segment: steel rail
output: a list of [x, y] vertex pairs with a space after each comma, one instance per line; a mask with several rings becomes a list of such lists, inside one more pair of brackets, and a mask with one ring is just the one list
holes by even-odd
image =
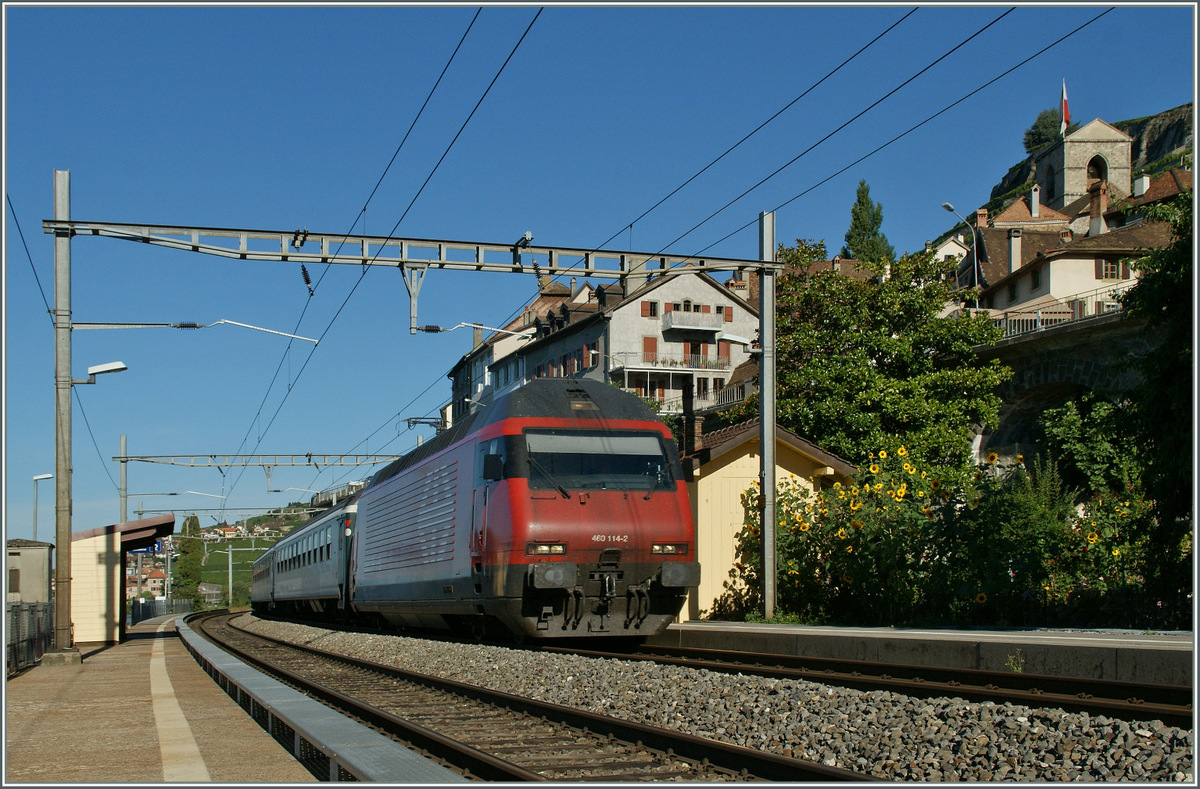
[[882, 780], [869, 775], [696, 736], [528, 698], [337, 654], [306, 645], [297, 644], [252, 633], [230, 623], [231, 628], [266, 641], [329, 659], [389, 674], [408, 681], [574, 727], [592, 734], [600, 734], [741, 775], [748, 779], [795, 782], [873, 782]]

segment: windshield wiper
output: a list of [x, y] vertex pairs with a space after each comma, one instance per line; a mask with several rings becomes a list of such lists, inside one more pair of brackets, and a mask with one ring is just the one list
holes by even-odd
[[570, 495], [566, 488], [558, 482], [548, 470], [530, 454], [527, 458], [530, 465], [537, 468], [545, 478], [549, 482], [556, 488], [563, 498], [569, 499]]

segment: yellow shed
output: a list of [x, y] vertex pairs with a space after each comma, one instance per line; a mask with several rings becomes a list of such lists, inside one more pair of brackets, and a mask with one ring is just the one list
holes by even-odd
[[[701, 584], [692, 592], [679, 616], [680, 622], [701, 618], [723, 591], [723, 584], [735, 562], [736, 535], [743, 527], [744, 514], [740, 495], [759, 479], [759, 419], [752, 420], [702, 435], [700, 446], [683, 457], [685, 475], [692, 472], [688, 488], [696, 530], [696, 556], [701, 568]], [[811, 489], [816, 485], [827, 487], [837, 481], [846, 482], [857, 471], [853, 465], [790, 431], [776, 426], [776, 476], [779, 483], [790, 477]]]

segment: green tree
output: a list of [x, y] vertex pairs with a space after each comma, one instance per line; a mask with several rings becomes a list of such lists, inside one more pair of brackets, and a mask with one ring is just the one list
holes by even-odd
[[1141, 274], [1138, 284], [1122, 297], [1125, 318], [1147, 321], [1145, 335], [1156, 339], [1156, 344], [1132, 362], [1142, 381], [1133, 391], [1132, 427], [1137, 445], [1142, 449], [1146, 491], [1154, 502], [1155, 526], [1152, 541], [1164, 551], [1161, 577], [1156, 580], [1155, 591], [1165, 596], [1192, 586], [1190, 561], [1193, 481], [1192, 447], [1194, 425], [1192, 332], [1194, 327], [1193, 286], [1193, 194], [1187, 193], [1148, 209], [1148, 219], [1170, 223], [1173, 243], [1130, 262]]
[[1062, 475], [1071, 486], [1097, 493], [1120, 493], [1140, 485], [1141, 473], [1139, 448], [1128, 427], [1127, 410], [1121, 403], [1108, 400], [1093, 393], [1085, 395], [1077, 401], [1069, 401], [1061, 407], [1046, 410], [1040, 420], [1045, 436], [1045, 444], [1059, 464]]
[[[831, 271], [813, 272], [812, 263], [825, 257], [824, 243], [798, 240], [795, 248], [780, 247], [778, 259], [788, 266], [777, 282], [777, 423], [846, 458], [858, 459], [883, 446], [903, 443], [918, 460], [947, 479], [961, 476], [970, 461], [971, 424], [997, 424], [1000, 401], [994, 389], [1012, 373], [996, 362], [982, 363], [972, 349], [978, 345], [994, 342], [1000, 334], [985, 314], [937, 317], [951, 298], [952, 267], [927, 252], [904, 256], [891, 264], [886, 277], [884, 263], [863, 264], [875, 275], [867, 280]], [[731, 422], [756, 416], [757, 400], [750, 400], [724, 416]]]
[[866, 180], [861, 180], [857, 190], [856, 201], [851, 209], [851, 223], [845, 235], [845, 245], [840, 252], [843, 257], [876, 263], [889, 262], [895, 257], [895, 251], [880, 230], [883, 221], [882, 206], [870, 200], [869, 189]]
[[198, 598], [198, 588], [201, 578], [204, 551], [199, 536], [200, 529], [198, 516], [193, 515], [185, 518], [181, 530], [179, 557], [174, 569], [173, 594], [174, 598]]
[[[1030, 155], [1043, 147], [1060, 139], [1061, 115], [1059, 108], [1052, 108], [1041, 111], [1038, 115], [1033, 125], [1024, 132], [1024, 149]], [[1079, 124], [1075, 123], [1068, 126], [1067, 133], [1071, 133], [1079, 128]]]

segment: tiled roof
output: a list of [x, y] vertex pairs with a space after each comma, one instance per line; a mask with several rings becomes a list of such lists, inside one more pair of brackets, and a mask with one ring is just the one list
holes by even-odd
[[[709, 457], [722, 454], [744, 442], [758, 438], [761, 420], [757, 417], [741, 423], [703, 434], [700, 452], [691, 455], [706, 453]], [[857, 471], [854, 465], [833, 453], [822, 449], [812, 442], [780, 426], [776, 426], [777, 437], [796, 450], [834, 469], [840, 474], [851, 475]]]
[[[981, 260], [982, 285], [994, 284], [1010, 273], [1008, 228], [985, 227], [979, 233], [980, 246], [984, 249]], [[1022, 229], [1020, 266], [1028, 264], [1044, 252], [1058, 248], [1061, 243], [1060, 231]]]
[[1026, 225], [1036, 223], [1057, 223], [1064, 224], [1069, 221], [1069, 217], [1045, 205], [1039, 205], [1039, 215], [1036, 219], [1032, 216], [1030, 202], [1028, 196], [1022, 196], [991, 219], [991, 223], [997, 225], [1019, 224]]
[[1130, 201], [1134, 206], [1142, 206], [1168, 199], [1184, 192], [1191, 192], [1193, 188], [1193, 171], [1179, 168], [1174, 168], [1158, 175], [1152, 179], [1145, 194]]
[[1168, 223], [1143, 221], [1128, 226], [1117, 228], [1101, 234], [1081, 238], [1058, 249], [1047, 251], [1048, 258], [1053, 251], [1068, 254], [1078, 252], [1099, 253], [1129, 253], [1144, 249], [1153, 249], [1167, 246], [1171, 240], [1171, 228]]

